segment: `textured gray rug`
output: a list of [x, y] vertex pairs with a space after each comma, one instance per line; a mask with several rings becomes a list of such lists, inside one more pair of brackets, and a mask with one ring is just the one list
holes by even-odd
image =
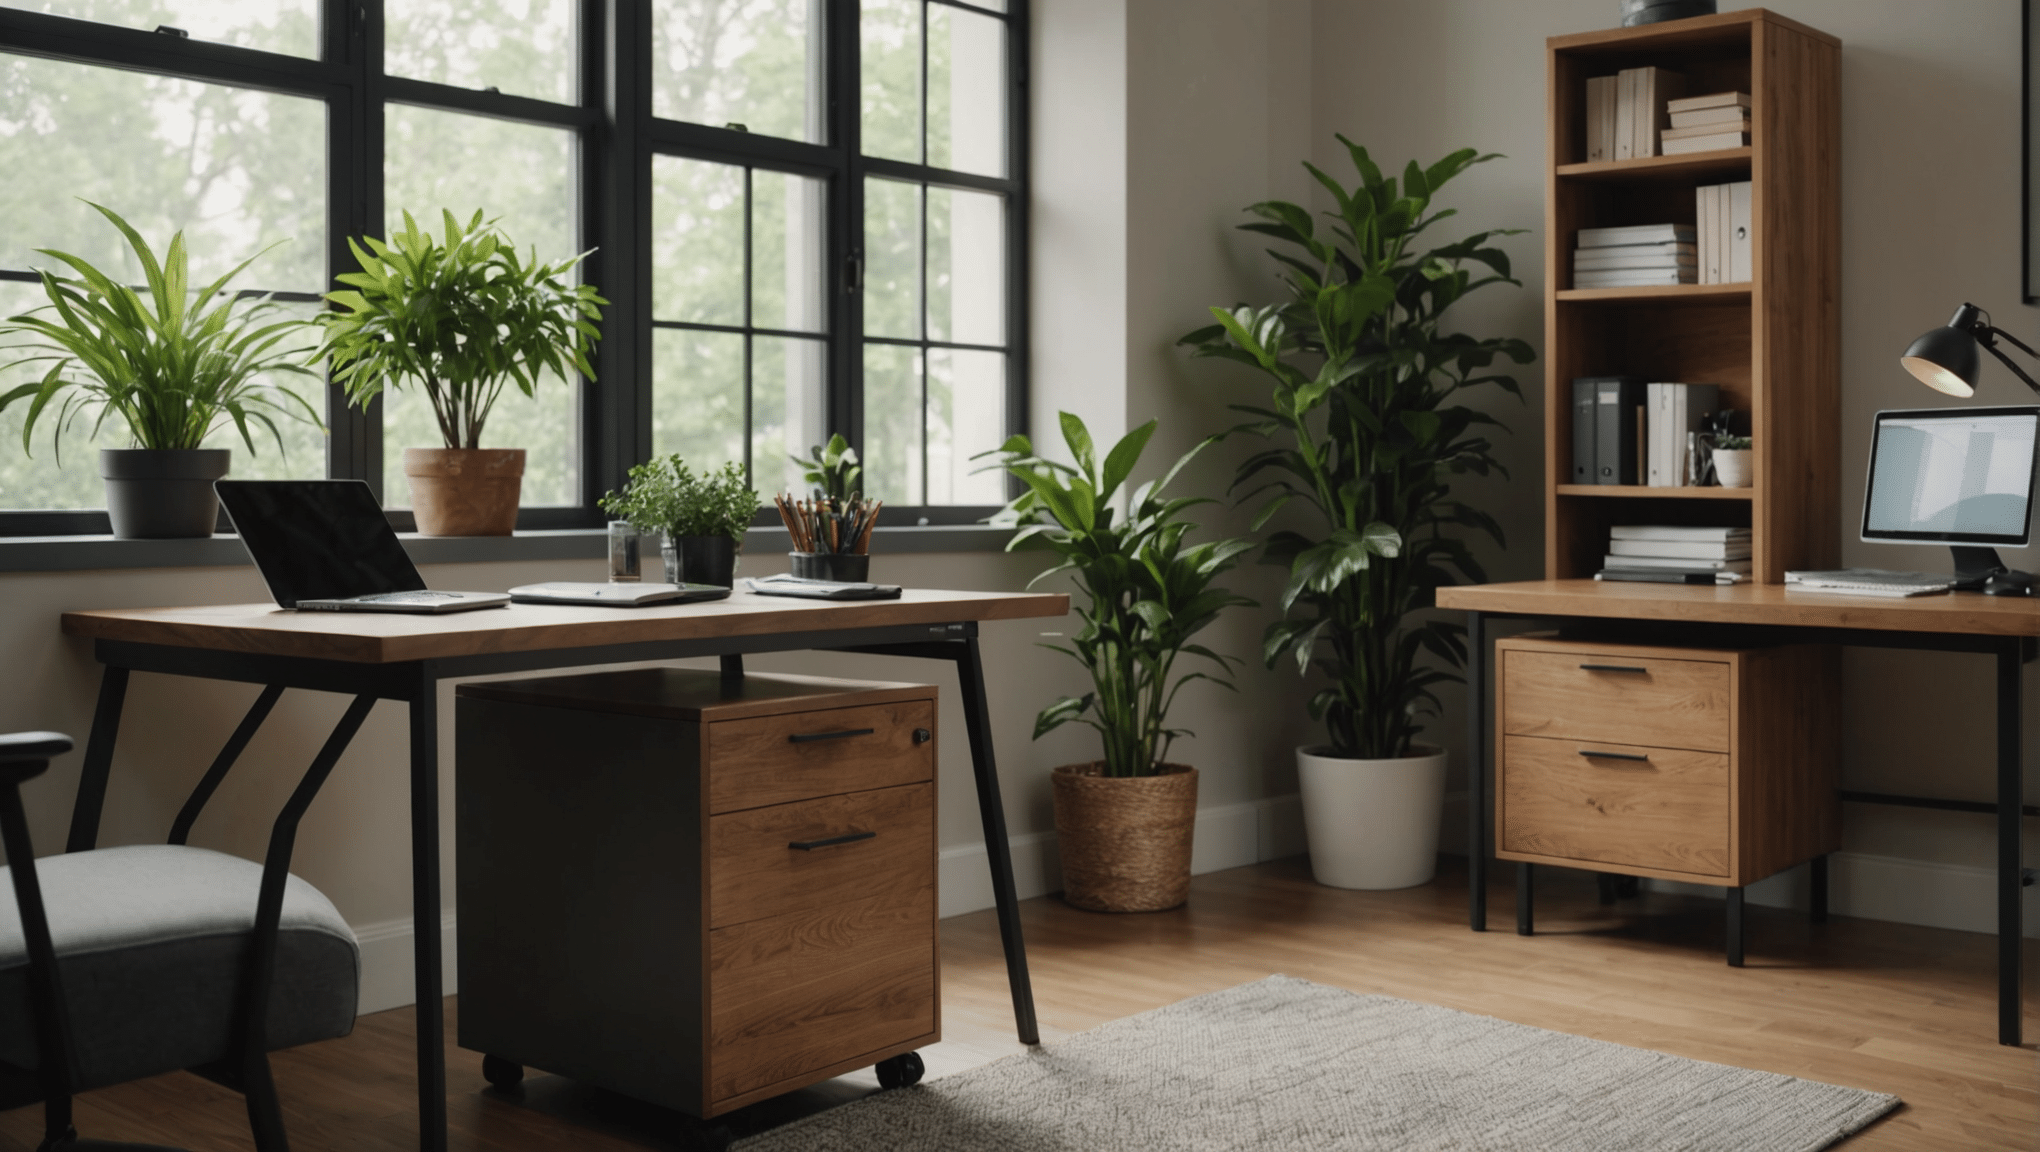
[[1129, 1150], [1396, 1150], [1400, 1152], [1813, 1152], [1862, 1128], [1900, 1103], [1897, 1097], [1651, 1052], [1387, 997], [1359, 995], [1297, 979], [1276, 976], [1113, 1022], [1055, 1044], [905, 1090], [881, 1093], [743, 1141], [738, 1152], [1125, 1152]]

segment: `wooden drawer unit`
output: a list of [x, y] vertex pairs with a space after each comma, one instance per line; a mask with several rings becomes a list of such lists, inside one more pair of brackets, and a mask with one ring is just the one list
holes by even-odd
[[1500, 859], [1569, 866], [1739, 888], [1839, 847], [1838, 754], [1839, 741], [1838, 654], [1833, 647], [1797, 646], [1739, 650], [1693, 650], [1522, 637], [1498, 641], [1495, 844]]
[[715, 672], [643, 670], [463, 685], [458, 689], [457, 830], [461, 1044], [507, 1064], [533, 1066], [706, 1118], [939, 1041], [935, 861], [935, 690], [929, 686], [754, 675], [726, 682]]

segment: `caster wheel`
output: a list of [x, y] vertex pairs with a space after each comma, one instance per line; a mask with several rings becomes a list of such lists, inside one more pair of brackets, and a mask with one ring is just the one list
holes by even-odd
[[918, 1053], [910, 1052], [882, 1061], [874, 1067], [882, 1088], [889, 1089], [911, 1086], [919, 1082], [925, 1071], [925, 1065]]
[[699, 1129], [697, 1134], [696, 1147], [701, 1152], [727, 1152], [734, 1142], [734, 1135], [727, 1126], [719, 1124], [712, 1127], [704, 1126]]
[[506, 1059], [491, 1055], [485, 1055], [482, 1064], [482, 1072], [488, 1083], [497, 1088], [508, 1091], [518, 1088], [524, 1076], [524, 1066]]

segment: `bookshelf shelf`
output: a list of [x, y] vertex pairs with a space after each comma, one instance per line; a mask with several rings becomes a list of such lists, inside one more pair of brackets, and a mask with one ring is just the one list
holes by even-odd
[[[1712, 16], [1554, 38], [1547, 41], [1548, 89], [1545, 258], [1546, 576], [1555, 579], [1591, 577], [1602, 565], [1613, 525], [1653, 524], [1751, 528], [1754, 582], [1780, 583], [1787, 569], [1835, 568], [1839, 560], [1840, 42], [1829, 35], [1762, 9], [1742, 9]], [[1723, 405], [1747, 413], [1754, 444], [1754, 487], [1740, 489], [1573, 485], [1572, 380], [1612, 375], [1719, 386]], [[1698, 187], [1743, 180], [1751, 181], [1751, 280], [1743, 283], [1572, 289], [1573, 253], [1581, 229], [1695, 223]], [[1650, 65], [1681, 74], [1686, 95], [1736, 91], [1750, 94], [1750, 146], [1713, 152], [1586, 163], [1586, 80]]]
[[1755, 499], [1755, 488], [1691, 487], [1662, 487], [1614, 485], [1559, 484], [1555, 490], [1559, 496], [1613, 499], [1657, 499], [1750, 502]]
[[1563, 179], [1585, 181], [1606, 181], [1640, 179], [1678, 180], [1698, 179], [1705, 182], [1748, 177], [1755, 149], [1746, 147], [1687, 154], [1623, 160], [1570, 163], [1557, 166], [1556, 175]]

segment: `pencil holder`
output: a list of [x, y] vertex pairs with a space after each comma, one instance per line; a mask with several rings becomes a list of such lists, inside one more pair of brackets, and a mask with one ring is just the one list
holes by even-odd
[[868, 581], [870, 557], [866, 554], [794, 551], [789, 553], [791, 575], [800, 578], [860, 583]]

